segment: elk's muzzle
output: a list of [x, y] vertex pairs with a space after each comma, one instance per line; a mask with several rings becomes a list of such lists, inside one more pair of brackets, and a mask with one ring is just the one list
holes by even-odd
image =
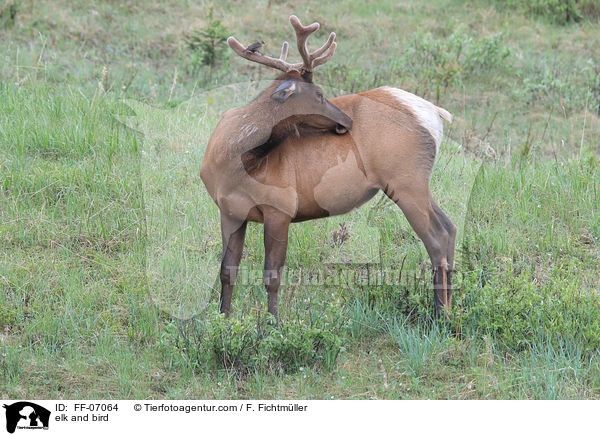
[[349, 117], [336, 106], [328, 101], [326, 103], [327, 117], [333, 121], [337, 123], [336, 128], [336, 133], [341, 134], [345, 133], [350, 130], [351, 130], [353, 122], [351, 118]]

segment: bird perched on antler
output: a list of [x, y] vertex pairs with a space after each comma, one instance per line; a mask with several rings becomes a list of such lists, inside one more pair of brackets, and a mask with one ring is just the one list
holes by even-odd
[[249, 45], [244, 51], [244, 52], [249, 53], [258, 53], [264, 44], [264, 40], [260, 40]]

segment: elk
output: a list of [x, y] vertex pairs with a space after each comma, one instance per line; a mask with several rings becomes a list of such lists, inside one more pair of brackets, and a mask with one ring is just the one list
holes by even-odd
[[430, 177], [443, 134], [443, 120], [452, 121], [450, 113], [417, 96], [402, 90], [385, 86], [360, 93], [326, 100], [320, 88], [313, 84], [313, 70], [328, 61], [336, 50], [335, 33], [317, 50], [308, 52], [307, 38], [320, 28], [318, 22], [304, 27], [294, 14], [289, 19], [295, 31], [297, 47], [303, 62], [287, 63], [288, 43], [284, 41], [279, 59], [247, 50], [236, 38], [230, 36], [228, 43], [235, 53], [248, 60], [279, 70], [283, 73], [250, 104], [227, 111], [217, 125], [208, 143], [200, 172], [201, 178], [220, 211], [223, 251], [220, 274], [221, 290], [220, 311], [229, 317], [233, 289], [242, 253], [248, 221], [263, 223], [265, 252], [264, 283], [268, 298], [268, 311], [278, 319], [278, 294], [287, 248], [289, 225], [293, 223], [347, 213], [365, 203], [381, 190], [398, 205], [425, 246], [432, 263], [435, 313], [438, 317], [445, 307], [451, 307], [456, 227], [434, 201], [429, 188]]

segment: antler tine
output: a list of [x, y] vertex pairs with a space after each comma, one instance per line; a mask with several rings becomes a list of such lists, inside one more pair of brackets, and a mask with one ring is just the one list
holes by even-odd
[[312, 60], [322, 55], [334, 42], [336, 35], [334, 32], [331, 32], [327, 41], [318, 49], [314, 51], [310, 54]]
[[[329, 35], [328, 40], [319, 48], [311, 53], [308, 53], [307, 40], [309, 36], [320, 28], [319, 23], [315, 22], [308, 26], [303, 26], [297, 16], [293, 15], [290, 17], [290, 21], [296, 33], [298, 49], [303, 60], [304, 65], [303, 70], [306, 72], [312, 72], [314, 68], [327, 62], [333, 55], [335, 51], [335, 41], [336, 34], [333, 32]], [[327, 53], [323, 55], [326, 51]]]
[[333, 55], [335, 51], [337, 45], [334, 41], [330, 46], [330, 48], [328, 52], [323, 55], [319, 57], [314, 58], [312, 63], [313, 67], [313, 69], [320, 65], [321, 65], [327, 62]]
[[289, 45], [287, 41], [284, 41], [282, 47], [281, 51], [280, 60], [285, 61], [286, 61], [288, 53], [288, 49]]
[[232, 36], [227, 39], [227, 41], [230, 47], [240, 56], [248, 60], [273, 68], [286, 72], [298, 68], [296, 64], [290, 64], [285, 61], [284, 52], [284, 47], [287, 56], [287, 44], [286, 42], [282, 48], [282, 58], [277, 59], [264, 55], [245, 50], [247, 49], [234, 37]]
[[298, 50], [303, 60], [304, 66], [304, 70], [308, 72], [312, 72], [312, 62], [309, 52], [308, 54], [307, 41], [308, 37], [313, 33], [317, 31], [320, 27], [319, 23], [315, 22], [308, 26], [303, 26], [297, 16], [291, 14], [290, 18], [290, 22], [295, 30]]

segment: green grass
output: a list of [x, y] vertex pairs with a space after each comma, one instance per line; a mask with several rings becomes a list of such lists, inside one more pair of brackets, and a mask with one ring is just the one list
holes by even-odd
[[[198, 172], [207, 139], [224, 110], [249, 101], [273, 74], [228, 55], [211, 71], [193, 65], [183, 35], [206, 24], [208, 4], [172, 0], [160, 7], [140, 7], [126, 2], [82, 3], [76, 12], [66, 2], [22, 1], [14, 23], [0, 27], [0, 36], [7, 41], [0, 50], [0, 364], [0, 396], [17, 398], [303, 398], [597, 399], [600, 395], [600, 306], [598, 302], [600, 258], [599, 71], [593, 48], [599, 44], [595, 19], [562, 25], [534, 15], [520, 16], [487, 0], [467, 3], [446, 0], [424, 3], [381, 1], [378, 8], [354, 3], [352, 8], [309, 1], [299, 14], [302, 21], [319, 20], [324, 29], [316, 39], [335, 29], [340, 43], [333, 61], [315, 75], [330, 95], [388, 84], [419, 93], [454, 113], [432, 177], [433, 196], [459, 227], [455, 304], [449, 323], [432, 323], [429, 258], [398, 208], [380, 196], [352, 214], [292, 226], [287, 264], [290, 282], [281, 288], [280, 307], [283, 328], [269, 326], [261, 274], [264, 252], [261, 226], [249, 225], [242, 266], [247, 278], [236, 287], [230, 323], [216, 314], [218, 259], [220, 255], [218, 212], [202, 186]], [[267, 14], [249, 13], [249, 3], [217, 5], [213, 15], [243, 41], [264, 38], [268, 54], [277, 52], [280, 40], [291, 37], [286, 18], [294, 10], [288, 3], [275, 1]], [[403, 275], [396, 283], [377, 286], [342, 279], [364, 272], [366, 262]], [[336, 245], [332, 235], [344, 222], [350, 238]], [[325, 284], [308, 280], [319, 272], [331, 280]], [[337, 271], [330, 263], [355, 263]]]

